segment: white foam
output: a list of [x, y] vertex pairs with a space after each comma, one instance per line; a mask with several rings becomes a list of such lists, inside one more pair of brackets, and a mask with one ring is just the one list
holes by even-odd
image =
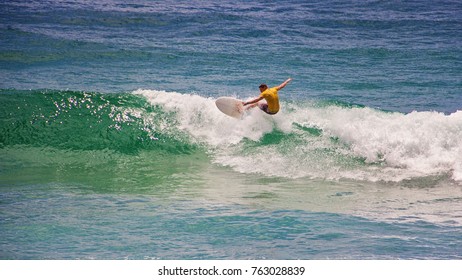
[[[347, 178], [372, 181], [385, 180], [397, 181], [409, 178], [442, 174], [451, 174], [453, 180], [462, 181], [462, 110], [449, 115], [436, 112], [413, 112], [409, 114], [391, 113], [375, 110], [370, 108], [318, 107], [310, 105], [283, 104], [281, 112], [274, 116], [266, 115], [257, 109], [251, 110], [243, 120], [234, 119], [221, 113], [214, 104], [215, 99], [194, 95], [152, 90], [138, 90], [134, 93], [145, 96], [150, 103], [162, 106], [166, 112], [176, 112], [176, 127], [190, 135], [192, 140], [207, 145], [216, 164], [232, 167], [237, 172], [250, 173], [259, 173], [267, 176], [324, 178], [329, 179]], [[265, 145], [255, 145], [248, 149], [243, 142], [244, 138], [257, 141], [275, 129], [294, 136], [287, 142]], [[321, 136], [313, 136], [293, 124], [304, 127], [322, 129]]]
[[461, 169], [462, 155], [461, 151], [462, 143], [462, 110], [449, 115], [436, 112], [413, 112], [409, 114], [393, 113], [388, 113], [367, 108], [348, 108], [330, 107], [316, 111], [311, 120], [317, 124], [330, 134], [338, 137], [349, 145], [352, 152], [356, 155], [365, 158], [368, 163], [384, 161], [389, 167], [400, 168], [412, 176], [420, 174], [424, 176], [442, 173], [452, 172], [453, 179], [459, 180]]
[[273, 130], [273, 126], [271, 118], [267, 118], [258, 112], [249, 112], [251, 116], [240, 120], [232, 118], [221, 113], [215, 106], [215, 99], [202, 97], [197, 95], [183, 94], [172, 92], [149, 90], [138, 90], [133, 93], [145, 96], [150, 103], [155, 104], [162, 105], [164, 110], [176, 113], [176, 119], [178, 123], [178, 128], [188, 132], [195, 141], [199, 141], [207, 144], [213, 147], [222, 146], [226, 146], [239, 143], [244, 138], [248, 138], [257, 141], [265, 134]]

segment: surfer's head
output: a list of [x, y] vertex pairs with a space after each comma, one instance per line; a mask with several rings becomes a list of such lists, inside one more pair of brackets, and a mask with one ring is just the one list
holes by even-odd
[[259, 86], [260, 92], [264, 92], [267, 88], [268, 90], [268, 86], [266, 84], [262, 84]]

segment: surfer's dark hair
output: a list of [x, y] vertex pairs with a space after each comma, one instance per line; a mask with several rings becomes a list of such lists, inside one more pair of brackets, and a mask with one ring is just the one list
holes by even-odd
[[260, 85], [259, 88], [267, 88], [268, 86], [267, 85], [263, 83], [263, 84]]

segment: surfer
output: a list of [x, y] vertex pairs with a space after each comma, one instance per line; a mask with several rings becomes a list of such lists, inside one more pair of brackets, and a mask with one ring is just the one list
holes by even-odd
[[[259, 87], [261, 94], [256, 98], [252, 100], [241, 103], [245, 106], [250, 105], [247, 109], [254, 108], [252, 107], [258, 106], [263, 111], [268, 114], [272, 115], [276, 114], [279, 110], [279, 102], [278, 91], [285, 87], [285, 86], [293, 79], [289, 78], [278, 86], [270, 88], [265, 84], [261, 84]], [[263, 100], [264, 98], [266, 102], [257, 103], [262, 100]]]

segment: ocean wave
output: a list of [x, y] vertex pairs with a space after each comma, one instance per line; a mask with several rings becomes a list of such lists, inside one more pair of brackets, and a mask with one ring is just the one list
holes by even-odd
[[462, 110], [448, 115], [436, 112], [412, 112], [407, 114], [382, 111], [363, 106], [336, 102], [283, 102], [281, 112], [273, 116], [266, 115], [257, 109], [250, 110], [242, 120], [231, 118], [221, 113], [215, 106], [215, 97], [205, 97], [193, 94], [140, 89], [130, 93], [107, 94], [69, 91], [36, 90], [32, 91], [2, 90], [0, 96], [2, 106], [0, 126], [0, 148], [25, 147], [42, 147], [61, 150], [84, 151], [106, 150], [129, 155], [146, 151], [168, 155], [187, 155], [199, 152], [205, 155], [215, 164], [229, 167], [238, 172], [274, 177], [295, 178], [316, 178], [334, 180], [346, 179], [372, 181], [397, 181], [430, 176], [440, 176], [462, 182]]
[[110, 150], [128, 154], [135, 154], [143, 150], [155, 150], [172, 154], [190, 153], [196, 148], [182, 138], [186, 137], [180, 131], [164, 124], [171, 123], [170, 117], [154, 106], [148, 105], [144, 99], [132, 94], [106, 94], [87, 92], [47, 90], [20, 91], [16, 90], [2, 90], [0, 96], [2, 107], [0, 126], [0, 146], [27, 145], [37, 147], [45, 147], [72, 150]]
[[137, 90], [133, 94], [144, 96], [150, 104], [160, 106], [166, 111], [175, 113], [178, 128], [190, 135], [193, 141], [206, 145], [215, 163], [230, 167], [239, 172], [294, 178], [305, 177], [331, 179], [349, 179], [375, 181], [398, 181], [418, 177], [446, 175], [457, 181], [462, 180], [462, 110], [448, 115], [436, 112], [413, 112], [408, 114], [382, 111], [366, 107], [337, 103], [318, 103], [314, 102], [284, 103], [282, 111], [274, 116], [269, 116], [257, 110], [251, 110], [243, 120], [238, 120], [225, 116], [216, 109], [213, 98], [208, 98], [195, 95], [151, 90]]

